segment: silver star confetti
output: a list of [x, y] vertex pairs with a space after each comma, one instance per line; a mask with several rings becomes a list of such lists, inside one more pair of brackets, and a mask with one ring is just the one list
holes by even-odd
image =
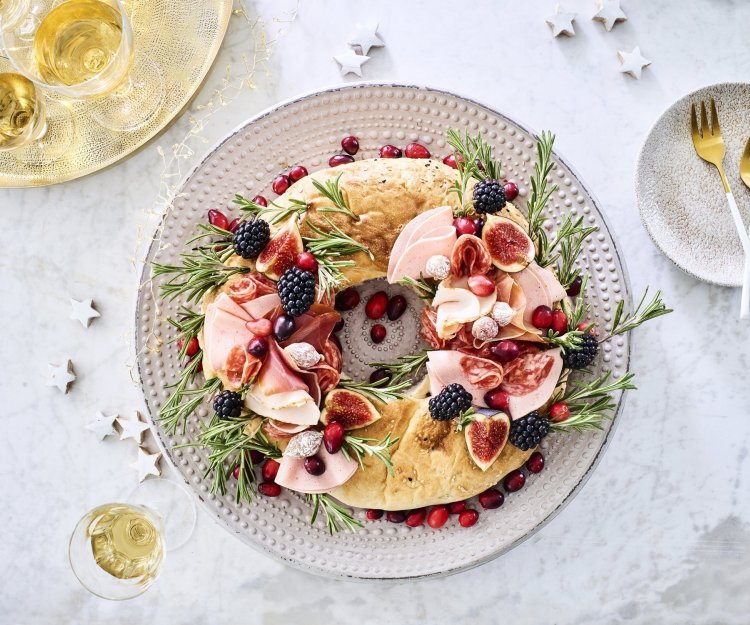
[[627, 17], [620, 7], [620, 0], [598, 0], [597, 4], [598, 11], [591, 19], [601, 22], [607, 31], [611, 31], [614, 26], [619, 22], [627, 20]]
[[105, 415], [102, 411], [97, 412], [94, 420], [86, 425], [86, 429], [90, 430], [96, 435], [99, 441], [103, 441], [108, 436], [117, 434], [114, 424], [117, 418], [117, 415]]
[[559, 4], [555, 7], [555, 13], [546, 19], [546, 22], [549, 26], [554, 37], [559, 37], [560, 35], [575, 36], [575, 32], [573, 24], [577, 14], [564, 12]]
[[54, 386], [67, 395], [70, 385], [75, 381], [76, 376], [73, 372], [73, 363], [68, 359], [64, 365], [60, 365], [48, 364], [48, 378], [46, 382], [46, 386]]
[[367, 55], [372, 47], [384, 47], [385, 44], [377, 33], [378, 23], [374, 22], [365, 24], [357, 24], [355, 33], [348, 43], [352, 46], [360, 48], [362, 54]]
[[142, 447], [139, 446], [137, 460], [130, 467], [137, 469], [139, 482], [143, 482], [148, 475], [160, 476], [161, 472], [158, 466], [158, 463], [161, 457], [161, 453], [159, 452], [152, 454]]
[[126, 419], [119, 417], [116, 420], [121, 429], [120, 440], [131, 438], [140, 444], [142, 441], [143, 432], [149, 429], [149, 425], [141, 420], [139, 411], [135, 411], [130, 419]]
[[628, 74], [636, 79], [640, 79], [643, 69], [651, 64], [651, 61], [642, 56], [641, 51], [639, 46], [637, 46], [629, 53], [622, 51], [617, 52], [621, 64], [620, 71]]
[[340, 64], [340, 71], [342, 76], [353, 73], [362, 78], [362, 71], [361, 66], [371, 57], [364, 55], [359, 55], [349, 49], [346, 53], [332, 57]]
[[72, 309], [70, 316], [71, 319], [79, 321], [84, 328], [88, 328], [92, 320], [101, 316], [100, 313], [93, 308], [93, 303], [92, 299], [87, 299], [80, 301], [71, 298], [70, 302]]

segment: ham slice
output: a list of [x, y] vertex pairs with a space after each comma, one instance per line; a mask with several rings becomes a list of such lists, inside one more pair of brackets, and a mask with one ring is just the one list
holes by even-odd
[[534, 273], [547, 291], [550, 301], [554, 303], [560, 301], [566, 297], [567, 293], [554, 274], [547, 268], [543, 268], [533, 262], [526, 268]]
[[246, 327], [246, 320], [238, 317], [211, 304], [206, 309], [204, 328], [204, 347], [209, 364], [213, 370], [219, 370], [223, 367], [232, 348], [238, 345], [245, 345], [252, 335]]
[[460, 383], [473, 396], [473, 404], [483, 407], [488, 407], [483, 398], [487, 392], [500, 386], [503, 380], [503, 369], [501, 365], [491, 360], [452, 350], [428, 351], [428, 362], [426, 366], [430, 381], [431, 394], [436, 395], [448, 384], [456, 382]]
[[526, 328], [533, 328], [532, 319], [533, 311], [539, 306], [544, 305], [551, 308], [553, 304], [549, 292], [535, 272], [527, 267], [523, 270], [519, 272], [511, 274], [512, 278], [518, 283], [526, 299], [526, 304], [523, 316], [523, 322]]
[[322, 475], [314, 476], [308, 473], [304, 467], [304, 459], [284, 456], [281, 460], [275, 482], [281, 486], [301, 493], [316, 494], [327, 492], [347, 482], [354, 474], [359, 466], [357, 462], [351, 459], [347, 460], [340, 451], [330, 455], [322, 445], [317, 456], [322, 460], [326, 468]]
[[269, 419], [262, 426], [266, 433], [275, 438], [287, 439], [302, 431], [308, 429], [308, 425], [297, 425], [280, 422]]
[[563, 366], [560, 348], [542, 351], [528, 351], [506, 365], [504, 378], [501, 388], [509, 393], [509, 411], [512, 418], [517, 419], [542, 406], [551, 398], [558, 383]]
[[258, 320], [267, 317], [276, 309], [281, 307], [281, 301], [277, 293], [270, 293], [272, 294], [263, 295], [241, 305], [241, 306], [252, 319]]

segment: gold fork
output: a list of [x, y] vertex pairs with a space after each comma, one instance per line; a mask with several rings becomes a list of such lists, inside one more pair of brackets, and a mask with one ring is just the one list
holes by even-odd
[[[748, 141], [740, 161], [740, 176], [745, 185], [750, 188], [750, 139]], [[745, 262], [744, 271], [744, 278], [743, 282], [746, 288], [750, 291], [750, 257], [748, 257]], [[746, 302], [743, 300], [744, 307], [742, 311], [745, 317], [746, 316], [750, 315], [750, 301]], [[750, 236], [750, 231], [748, 233]]]
[[[695, 104], [691, 104], [691, 130], [694, 146], [698, 155], [705, 161], [714, 165], [719, 172], [736, 229], [744, 250], [746, 262], [750, 256], [750, 239], [746, 230], [723, 168], [723, 162], [725, 154], [725, 145], [721, 133], [715, 101], [712, 97], [710, 101], [711, 117], [711, 125], [709, 126], [705, 102], [701, 101], [700, 106], [701, 123], [699, 127]], [[741, 317], [747, 317], [750, 298], [750, 286], [745, 281], [743, 285], [741, 303]]]

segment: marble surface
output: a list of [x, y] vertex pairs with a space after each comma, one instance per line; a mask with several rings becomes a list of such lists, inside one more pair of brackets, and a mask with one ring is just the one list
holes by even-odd
[[[331, 55], [341, 53], [357, 19], [376, 19], [386, 43], [363, 68], [365, 79], [424, 83], [466, 94], [498, 108], [534, 128], [554, 128], [558, 148], [597, 195], [619, 239], [636, 292], [649, 284], [660, 287], [676, 313], [636, 332], [633, 364], [640, 390], [630, 394], [618, 431], [596, 472], [578, 497], [551, 524], [511, 553], [480, 568], [446, 579], [376, 586], [322, 580], [284, 567], [247, 549], [200, 511], [194, 539], [169, 555], [159, 582], [140, 599], [116, 604], [92, 597], [78, 585], [67, 564], [67, 539], [78, 518], [93, 505], [125, 496], [135, 484], [133, 441], [98, 441], [84, 426], [98, 410], [128, 414], [143, 403], [132, 373], [132, 318], [139, 275], [137, 262], [152, 226], [163, 162], [156, 146], [171, 147], [191, 127], [187, 116], [156, 142], [121, 165], [88, 178], [53, 188], [0, 191], [0, 205], [6, 224], [0, 235], [0, 268], [4, 324], [0, 464], [3, 583], [0, 587], [0, 623], [11, 625], [73, 623], [217, 623], [242, 621], [268, 624], [473, 622], [582, 624], [635, 623], [747, 623], [750, 610], [750, 479], [747, 368], [750, 364], [750, 326], [736, 319], [739, 292], [698, 283], [658, 254], [641, 225], [634, 202], [633, 171], [638, 149], [655, 118], [676, 98], [707, 83], [744, 79], [750, 72], [746, 33], [750, 4], [731, 0], [623, 2], [629, 20], [609, 33], [591, 19], [593, 0], [568, 0], [565, 9], [579, 12], [574, 39], [553, 39], [544, 21], [555, 2], [483, 1], [464, 6], [432, 0], [359, 4], [338, 0], [304, 2], [292, 23], [275, 22], [294, 2], [247, 2], [250, 16], [261, 15], [275, 43], [267, 69], [203, 129], [204, 150], [242, 120], [281, 99], [342, 81]], [[226, 45], [196, 107], [220, 84], [228, 64], [238, 65], [251, 48], [248, 21], [236, 15]], [[45, 386], [46, 363], [72, 358], [78, 379], [67, 396]], [[638, 44], [652, 63], [639, 82], [619, 73], [616, 52]], [[69, 298], [94, 298], [101, 315], [87, 331], [69, 317]], [[748, 217], [750, 191], [736, 193]], [[686, 193], [702, 193], [686, 182]]]

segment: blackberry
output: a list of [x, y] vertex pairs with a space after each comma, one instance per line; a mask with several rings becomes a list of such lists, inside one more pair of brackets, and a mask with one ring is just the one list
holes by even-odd
[[226, 390], [215, 397], [213, 404], [214, 410], [220, 419], [236, 418], [240, 416], [243, 405], [243, 401], [241, 395], [236, 392]]
[[576, 349], [566, 349], [562, 356], [565, 367], [572, 369], [582, 369], [587, 367], [592, 364], [596, 357], [598, 350], [598, 341], [593, 335], [586, 333], [581, 338], [582, 340], [580, 346]]
[[455, 418], [461, 413], [471, 408], [472, 402], [472, 395], [460, 384], [454, 383], [445, 387], [440, 393], [429, 400], [429, 411], [432, 418], [439, 421], [446, 421]]
[[550, 421], [547, 417], [543, 417], [535, 410], [521, 418], [513, 421], [510, 429], [509, 442], [521, 450], [525, 451], [540, 444], [543, 438], [549, 433]]
[[495, 213], [501, 210], [506, 204], [506, 199], [504, 187], [499, 181], [492, 179], [488, 179], [478, 183], [475, 187], [473, 193], [473, 199], [475, 211], [480, 214]]
[[267, 222], [258, 218], [242, 221], [239, 225], [233, 237], [233, 246], [236, 253], [243, 258], [248, 259], [256, 259], [270, 241], [270, 228]]
[[314, 273], [293, 267], [284, 272], [281, 276], [278, 283], [278, 291], [284, 311], [292, 317], [298, 317], [307, 311], [313, 303], [315, 296], [315, 278]]

